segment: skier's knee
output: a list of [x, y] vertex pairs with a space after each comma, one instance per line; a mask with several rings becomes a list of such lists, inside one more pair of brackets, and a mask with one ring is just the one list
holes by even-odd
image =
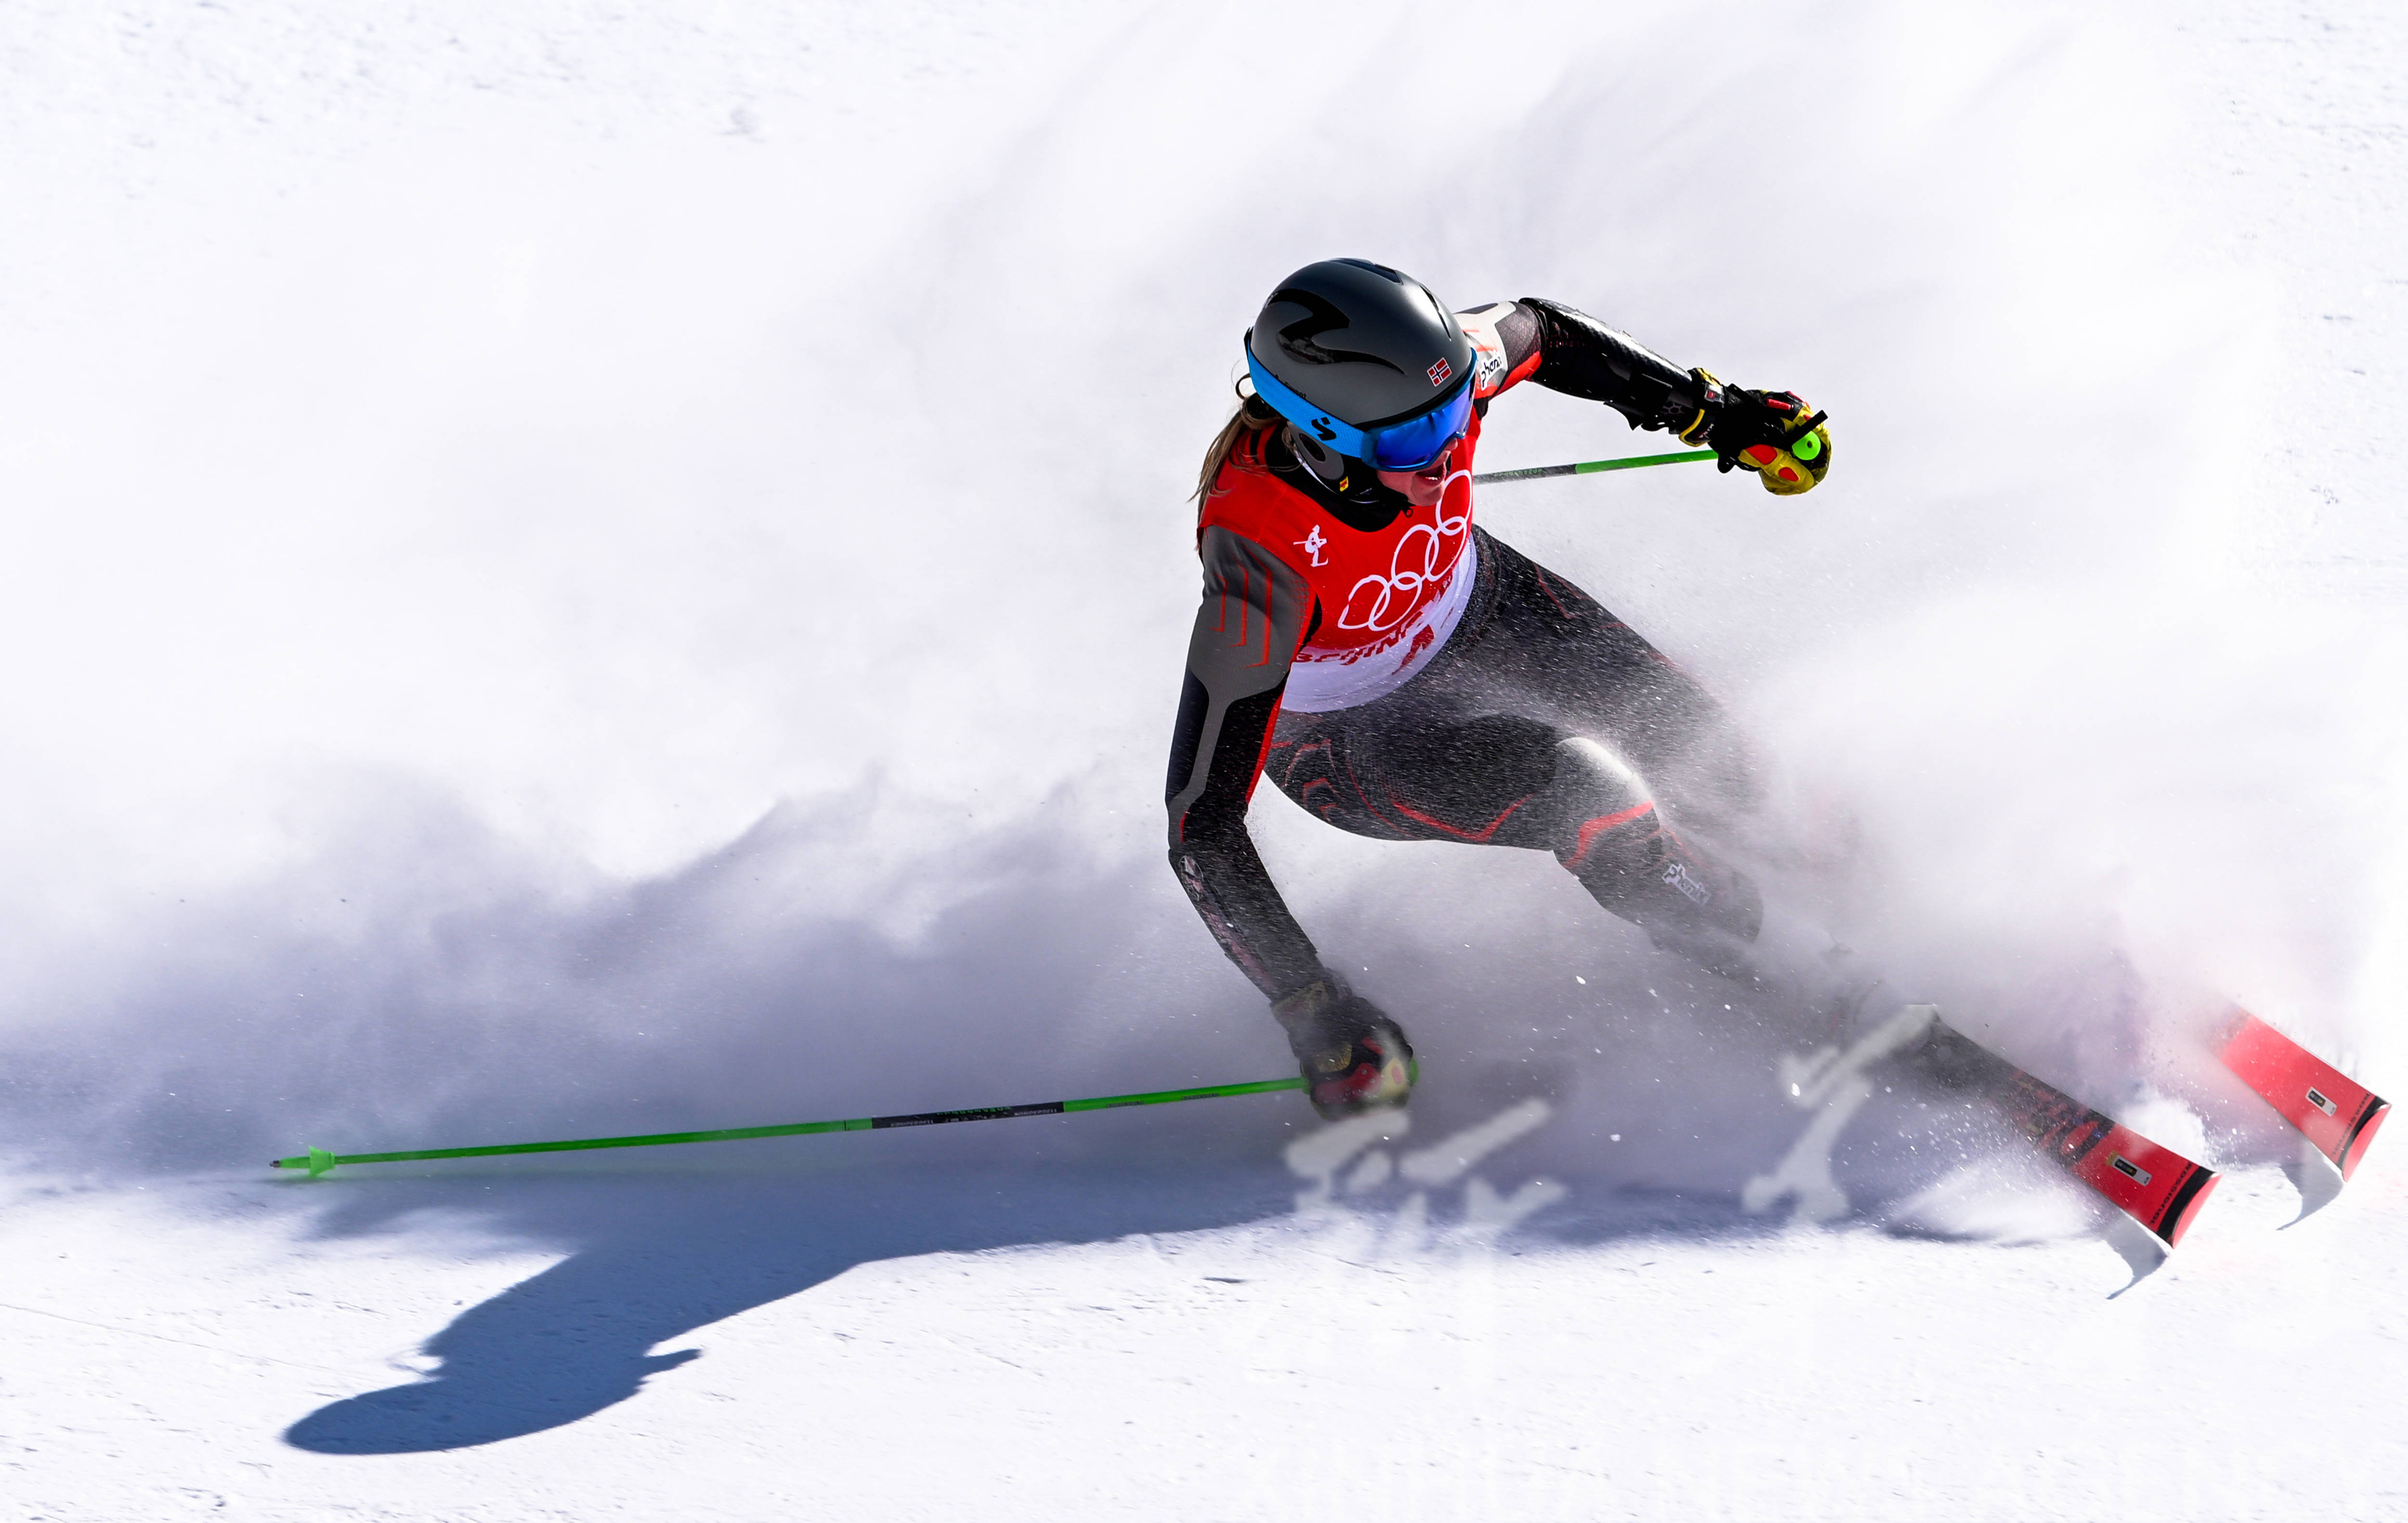
[[1636, 874], [1645, 874], [1656, 865], [1661, 822], [1642, 780], [1628, 765], [1591, 740], [1572, 737], [1555, 747], [1555, 771], [1542, 800], [1551, 815], [1557, 861], [1593, 889]]
[[1551, 818], [1557, 857], [1570, 869], [1606, 832], [1654, 809], [1644, 783], [1630, 766], [1594, 740], [1577, 736], [1558, 741], [1553, 749], [1553, 776], [1537, 802]]
[[1670, 827], [1632, 769], [1593, 741], [1575, 738], [1557, 746], [1557, 778], [1550, 792], [1580, 807], [1566, 812], [1556, 857], [1604, 908], [1644, 927], [1656, 943], [1718, 968], [1756, 937], [1761, 926], [1762, 898], [1748, 875], [1714, 859]]

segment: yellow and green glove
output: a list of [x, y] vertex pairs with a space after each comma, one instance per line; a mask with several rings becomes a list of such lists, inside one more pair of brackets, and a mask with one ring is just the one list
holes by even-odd
[[1707, 400], [1694, 422], [1679, 435], [1685, 443], [1714, 449], [1719, 470], [1745, 469], [1756, 473], [1768, 492], [1786, 496], [1806, 493], [1822, 481], [1829, 468], [1831, 445], [1823, 411], [1811, 411], [1804, 401], [1792, 392], [1757, 392], [1721, 383], [1707, 371], [1693, 371]]

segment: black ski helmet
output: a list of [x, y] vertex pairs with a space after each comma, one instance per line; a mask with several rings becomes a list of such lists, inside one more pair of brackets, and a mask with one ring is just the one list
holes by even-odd
[[[1423, 284], [1395, 269], [1365, 260], [1348, 258], [1317, 262], [1296, 271], [1276, 287], [1244, 338], [1252, 367], [1355, 432], [1369, 433], [1426, 412], [1469, 384], [1474, 366], [1474, 349], [1449, 310]], [[1264, 399], [1287, 412], [1276, 395]]]

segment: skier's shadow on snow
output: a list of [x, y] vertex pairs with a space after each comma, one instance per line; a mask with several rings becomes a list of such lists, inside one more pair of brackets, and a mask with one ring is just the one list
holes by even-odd
[[[675, 1342], [695, 1330], [800, 1293], [867, 1262], [1036, 1244], [1096, 1243], [1141, 1234], [1197, 1231], [1287, 1216], [1304, 1183], [1275, 1152], [1237, 1155], [1199, 1124], [1182, 1154], [1169, 1118], [1108, 1114], [1009, 1124], [1031, 1129], [998, 1138], [984, 1126], [796, 1140], [786, 1154], [732, 1167], [554, 1163], [477, 1171], [502, 1223], [529, 1241], [570, 1247], [563, 1261], [461, 1314], [423, 1347], [438, 1363], [423, 1377], [332, 1402], [291, 1426], [285, 1441], [302, 1449], [342, 1456], [429, 1452], [485, 1444], [573, 1423], [636, 1395], [648, 1377], [702, 1357]], [[1693, 1193], [1635, 1190], [1610, 1178], [1584, 1180], [1578, 1202], [1534, 1224], [1547, 1239], [1571, 1246], [1643, 1234], [1747, 1238], [1783, 1231], [1785, 1214], [1743, 1211], [1733, 1187]], [[413, 1180], [362, 1173], [294, 1187], [356, 1190], [323, 1224], [337, 1235], [377, 1230], [415, 1211], [455, 1205], [471, 1175], [457, 1166]], [[1868, 1148], [1870, 1170], [1842, 1160], [1840, 1174], [1869, 1203], [1912, 1192], [1935, 1165], [1900, 1143]], [[1463, 1096], [1455, 1106], [1419, 1106], [1430, 1138], [1495, 1120], [1497, 1097]], [[1732, 1160], [1743, 1175], [1747, 1155], [1769, 1166], [1783, 1142], [1770, 1129]], [[1376, 1191], [1347, 1202], [1376, 1213], [1398, 1205]], [[1527, 1178], [1525, 1158], [1497, 1176], [1505, 1187]], [[1292, 1096], [1264, 1096], [1238, 1104], [1300, 1107]], [[1082, 1128], [1077, 1139], [1048, 1140], [1047, 1128]], [[898, 1146], [913, 1150], [907, 1161], [876, 1156]], [[1282, 1128], [1259, 1138], [1299, 1136]]]
[[[414, 1453], [478, 1446], [573, 1423], [637, 1395], [648, 1377], [702, 1357], [676, 1342], [697, 1329], [808, 1290], [864, 1263], [929, 1255], [1202, 1230], [1289, 1216], [1305, 1183], [1278, 1156], [1223, 1157], [1199, 1128], [1186, 1166], [1167, 1162], [1161, 1137], [1139, 1141], [1140, 1120], [1125, 1113], [1022, 1125], [1128, 1126], [1127, 1151], [1116, 1164], [1097, 1163], [1095, 1151], [1047, 1160], [1015, 1142], [980, 1142], [984, 1128], [942, 1128], [949, 1135], [878, 1133], [805, 1142], [913, 1147], [920, 1156], [900, 1167], [862, 1157], [814, 1162], [795, 1155], [738, 1172], [664, 1168], [635, 1179], [607, 1165], [497, 1169], [482, 1175], [502, 1220], [532, 1241], [572, 1245], [563, 1261], [466, 1310], [423, 1346], [437, 1363], [424, 1377], [335, 1401], [294, 1423], [284, 1438], [298, 1448], [338, 1456]], [[1590, 1179], [1576, 1202], [1532, 1224], [1544, 1238], [1564, 1244], [1591, 1244], [1635, 1235], [1744, 1238], [1784, 1231], [1781, 1215], [1745, 1214], [1731, 1192], [1642, 1191]], [[359, 1191], [324, 1224], [338, 1235], [378, 1229], [410, 1213], [456, 1203], [465, 1175], [452, 1171], [414, 1180], [358, 1175], [324, 1183]], [[1430, 1136], [1491, 1120], [1493, 1106], [1478, 1102], [1453, 1114], [1432, 1106]], [[1403, 1184], [1345, 1196], [1347, 1205], [1394, 1214]], [[1508, 1187], [1527, 1177], [1525, 1163], [1507, 1163], [1498, 1177]], [[1448, 1191], [1431, 1223], [1443, 1228], [1457, 1214]], [[1295, 1104], [1294, 1097], [1264, 1097], [1242, 1104]]]
[[[1025, 1170], [982, 1170], [957, 1159], [939, 1169], [838, 1169], [798, 1175], [666, 1173], [648, 1181], [574, 1172], [505, 1182], [512, 1225], [537, 1238], [579, 1244], [562, 1262], [466, 1311], [423, 1346], [439, 1363], [427, 1377], [335, 1401], [293, 1424], [284, 1439], [302, 1450], [342, 1455], [416, 1453], [485, 1444], [569, 1424], [634, 1396], [648, 1377], [702, 1357], [696, 1349], [652, 1350], [696, 1329], [801, 1292], [867, 1261], [1211, 1228], [1274, 1215], [1289, 1207], [1296, 1181], [1271, 1157], [1259, 1166], [1169, 1179], [1157, 1171], [1081, 1171], [1074, 1182]], [[447, 1182], [375, 1181], [379, 1218], [457, 1196], [457, 1175]]]

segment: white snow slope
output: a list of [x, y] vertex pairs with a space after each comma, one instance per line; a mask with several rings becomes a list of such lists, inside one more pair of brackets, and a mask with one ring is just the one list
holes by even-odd
[[[0, 1517], [35, 1519], [1043, 1518], [2373, 1518], [2407, 1516], [2408, 1137], [2385, 1139], [2341, 1198], [2303, 1214], [2286, 1130], [2201, 1053], [2220, 1001], [2239, 998], [2384, 1090], [2408, 1088], [2407, 528], [2397, 508], [2408, 379], [2408, 22], [2376, 5], [1112, 6], [1088, 0], [747, 4], [20, 0], [0, 9]], [[1254, 306], [1281, 273], [1335, 252], [1396, 263], [1457, 303], [1552, 295], [1744, 383], [1796, 387], [1833, 414], [1835, 474], [1803, 501], [1693, 469], [1496, 488], [1483, 522], [1586, 587], [1724, 694], [1779, 763], [1785, 805], [1849, 865], [1777, 882], [1865, 955], [2047, 1077], [2227, 1171], [2186, 1244], [2161, 1267], [2076, 1187], [1963, 1114], [1879, 1094], [1783, 1175], [1821, 1104], [1752, 1005], [1658, 955], [1537, 855], [1353, 841], [1262, 795], [1264, 848], [1315, 939], [1413, 1031], [1426, 1071], [1408, 1132], [1317, 1128], [1296, 1097], [657, 1151], [271, 1174], [270, 1156], [751, 1124], [1117, 1092], [1279, 1074], [1283, 1044], [1163, 869], [1157, 793], [1195, 576], [1186, 495]], [[1498, 408], [1484, 463], [1499, 467], [1647, 448], [1607, 414], [1529, 389]]]

